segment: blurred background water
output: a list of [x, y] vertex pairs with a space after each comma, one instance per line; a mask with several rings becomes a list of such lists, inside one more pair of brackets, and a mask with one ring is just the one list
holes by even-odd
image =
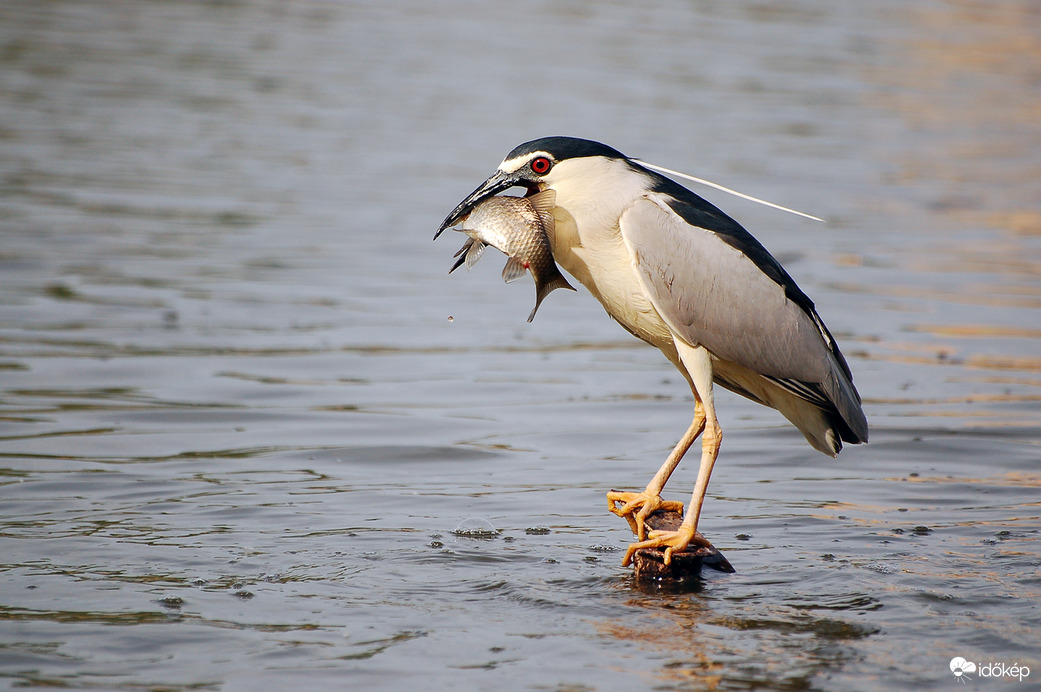
[[[1041, 467], [1041, 8], [1029, 0], [893, 2], [441, 2], [4, 0], [0, 23], [0, 686], [108, 689], [500, 689], [948, 689], [951, 657], [1032, 667], [1023, 688], [1041, 678]], [[517, 143], [553, 133], [580, 136], [828, 219], [819, 225], [707, 190], [696, 190], [737, 218], [787, 266], [840, 340], [866, 404], [873, 440], [832, 460], [816, 453], [776, 413], [722, 392], [717, 398], [726, 439], [700, 527], [738, 568], [681, 593], [638, 587], [619, 563], [630, 536], [624, 522], [606, 512], [605, 490], [642, 488], [691, 418], [690, 392], [660, 354], [622, 332], [587, 293], [554, 292], [529, 326], [531, 284], [502, 285], [495, 260], [448, 277], [458, 235], [429, 242], [440, 221]], [[665, 497], [688, 499], [695, 461], [676, 473]], [[458, 527], [494, 527], [494, 538], [452, 533]]]

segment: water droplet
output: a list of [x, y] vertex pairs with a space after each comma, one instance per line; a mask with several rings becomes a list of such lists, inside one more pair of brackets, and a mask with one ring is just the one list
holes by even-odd
[[452, 532], [456, 536], [472, 538], [490, 538], [498, 536], [500, 532], [487, 519], [473, 517], [462, 520]]
[[613, 552], [619, 549], [615, 546], [607, 544], [594, 544], [589, 546], [589, 550], [596, 552]]

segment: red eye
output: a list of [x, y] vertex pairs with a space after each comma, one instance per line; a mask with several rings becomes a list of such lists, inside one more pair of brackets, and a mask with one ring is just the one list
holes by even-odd
[[547, 173], [550, 169], [552, 164], [549, 158], [542, 156], [540, 156], [533, 159], [530, 164], [530, 167], [533, 172], [540, 175]]

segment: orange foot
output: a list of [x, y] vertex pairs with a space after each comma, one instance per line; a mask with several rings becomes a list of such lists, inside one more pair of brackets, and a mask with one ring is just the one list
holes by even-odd
[[[648, 516], [659, 509], [683, 514], [683, 503], [675, 501], [664, 501], [659, 494], [651, 494], [646, 490], [639, 493], [613, 491], [607, 492], [608, 507], [611, 512], [627, 520], [634, 534], [642, 541], [647, 537], [645, 521]], [[623, 503], [619, 507], [618, 503]]]
[[621, 566], [628, 566], [637, 550], [647, 548], [665, 548], [664, 555], [664, 564], [669, 566], [674, 552], [681, 552], [692, 542], [700, 546], [711, 546], [711, 543], [697, 533], [696, 529], [683, 522], [677, 531], [651, 531], [649, 539], [629, 545]]

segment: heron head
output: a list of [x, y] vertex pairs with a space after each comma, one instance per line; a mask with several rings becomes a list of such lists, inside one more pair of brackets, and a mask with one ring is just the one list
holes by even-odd
[[551, 185], [555, 177], [557, 163], [571, 159], [598, 156], [608, 158], [626, 159], [624, 155], [605, 145], [594, 141], [568, 137], [545, 137], [522, 144], [509, 153], [494, 173], [458, 205], [443, 221], [434, 238], [446, 229], [463, 221], [477, 205], [488, 198], [513, 187], [524, 187], [529, 196]]

